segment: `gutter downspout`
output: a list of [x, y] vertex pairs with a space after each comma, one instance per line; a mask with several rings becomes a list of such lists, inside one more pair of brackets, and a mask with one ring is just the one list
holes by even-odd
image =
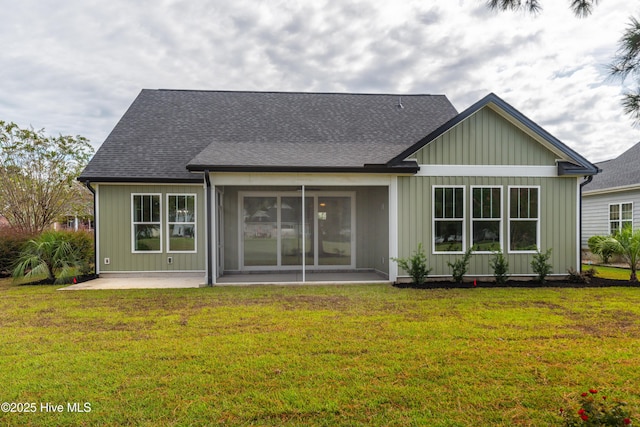
[[204, 169], [204, 179], [206, 187], [206, 205], [207, 241], [206, 248], [207, 246], [207, 271], [206, 286], [212, 286], [213, 282], [212, 275], [213, 267], [212, 238], [211, 240], [212, 232], [212, 193], [209, 169]]
[[[593, 179], [593, 175], [589, 175], [580, 185], [579, 202], [580, 215], [579, 222], [579, 243], [578, 241], [579, 248], [580, 258], [582, 254], [582, 250], [581, 246], [582, 242], [583, 218], [583, 187], [590, 183]], [[578, 271], [582, 273], [582, 264], [580, 259], [579, 267]]]
[[97, 274], [98, 268], [97, 239], [96, 206], [96, 196], [95, 189], [91, 185], [89, 180], [85, 180], [84, 184], [93, 195], [93, 201], [94, 223], [93, 231], [94, 237], [93, 241], [94, 259], [94, 272], [96, 277], [100, 276]]

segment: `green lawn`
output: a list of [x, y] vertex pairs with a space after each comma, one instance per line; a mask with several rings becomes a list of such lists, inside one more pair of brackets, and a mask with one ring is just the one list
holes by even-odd
[[[640, 419], [640, 288], [590, 288], [414, 290], [378, 285], [283, 287], [232, 287], [166, 290], [56, 291], [54, 286], [15, 286], [0, 278], [0, 402], [36, 403], [37, 413], [0, 413], [0, 425], [124, 425], [147, 426], [227, 425], [410, 426], [559, 426], [558, 409], [566, 405], [565, 399], [594, 387], [610, 397], [625, 398], [632, 406], [636, 424]], [[67, 403], [89, 403], [91, 412], [69, 413]], [[40, 404], [64, 405], [64, 413], [43, 413]]]
[[626, 268], [611, 267], [595, 265], [589, 265], [583, 264], [583, 270], [593, 267], [596, 271], [596, 277], [599, 277], [608, 279], [628, 281], [630, 277], [630, 269]]

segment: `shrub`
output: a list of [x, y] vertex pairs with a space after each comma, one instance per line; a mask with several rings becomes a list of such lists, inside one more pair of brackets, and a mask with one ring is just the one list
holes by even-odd
[[73, 277], [81, 273], [84, 267], [78, 249], [72, 244], [69, 232], [48, 231], [35, 238], [28, 241], [21, 252], [12, 273], [15, 280], [20, 279], [35, 280], [44, 278], [47, 282], [64, 283], [70, 283]]
[[594, 268], [590, 268], [586, 270], [580, 271], [576, 270], [572, 268], [568, 268], [568, 281], [572, 283], [586, 283], [586, 284], [590, 283], [593, 278], [597, 272]]
[[559, 410], [565, 426], [569, 427], [584, 426], [625, 426], [633, 424], [629, 412], [626, 408], [626, 403], [613, 399], [608, 399], [606, 395], [601, 398], [597, 398], [598, 390], [591, 389], [587, 392], [582, 393], [578, 399], [577, 404], [570, 404], [571, 408]]
[[395, 262], [412, 277], [413, 282], [417, 284], [423, 284], [429, 273], [432, 269], [427, 267], [427, 259], [423, 249], [422, 243], [418, 243], [418, 248], [410, 258], [390, 258]]
[[0, 230], [0, 277], [10, 275], [14, 265], [20, 254], [24, 246], [31, 236], [19, 232], [9, 228]]
[[636, 272], [640, 263], [640, 229], [634, 231], [629, 225], [616, 232], [614, 235], [603, 240], [598, 245], [602, 251], [606, 250], [618, 255], [621, 255], [628, 264], [631, 271], [629, 280], [637, 284], [638, 280]]
[[552, 250], [550, 247], [545, 253], [541, 253], [539, 249], [533, 257], [533, 259], [531, 262], [531, 266], [533, 271], [537, 276], [539, 283], [546, 283], [546, 276], [552, 272], [552, 265], [548, 262], [551, 255]]
[[489, 262], [490, 266], [493, 270], [496, 283], [500, 285], [505, 284], [509, 277], [508, 272], [508, 262], [501, 251], [497, 251], [499, 252], [494, 252], [494, 255]]
[[608, 239], [610, 236], [594, 235], [588, 239], [587, 243], [590, 250], [593, 254], [600, 256], [604, 264], [609, 263], [610, 259], [614, 254], [611, 247], [604, 245], [603, 247], [602, 242]]
[[82, 270], [81, 274], [88, 274], [92, 272], [94, 267], [93, 265], [95, 261], [94, 256], [94, 239], [93, 232], [82, 230], [77, 231], [67, 231], [61, 232], [69, 242], [77, 253], [79, 259], [82, 264]]
[[452, 269], [452, 275], [455, 282], [459, 284], [463, 282], [464, 275], [467, 273], [468, 267], [469, 262], [471, 257], [472, 248], [469, 248], [465, 253], [462, 258], [458, 259], [452, 263], [447, 261], [448, 266]]

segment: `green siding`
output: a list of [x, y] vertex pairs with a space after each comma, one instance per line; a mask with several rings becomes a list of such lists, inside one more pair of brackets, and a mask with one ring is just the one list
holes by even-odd
[[415, 154], [415, 158], [419, 164], [470, 165], [555, 165], [556, 155], [492, 110], [486, 107], [437, 138]]
[[[462, 256], [458, 254], [432, 254], [432, 186], [437, 185], [465, 185], [465, 221], [466, 245], [470, 246], [471, 220], [470, 201], [472, 185], [502, 186], [503, 208], [503, 250], [508, 259], [510, 274], [532, 274], [530, 263], [533, 254], [507, 254], [508, 222], [508, 186], [540, 186], [540, 242], [542, 251], [553, 247], [551, 262], [554, 274], [565, 274], [569, 267], [576, 267], [577, 247], [577, 202], [578, 180], [570, 178], [546, 178], [454, 177], [398, 177], [399, 257], [409, 257], [417, 247], [419, 243], [423, 243], [430, 267], [433, 267], [432, 275], [450, 275], [451, 271], [447, 264]], [[483, 275], [493, 275], [489, 265], [491, 254], [473, 254], [468, 274]]]
[[[98, 231], [100, 272], [112, 272], [205, 271], [205, 223], [204, 208], [205, 200], [202, 186], [168, 185], [124, 185], [98, 184], [97, 188], [98, 196]], [[131, 218], [131, 193], [160, 193], [162, 202], [162, 225], [163, 253], [132, 253]], [[197, 253], [167, 253], [166, 229], [166, 197], [168, 193], [183, 193], [196, 194], [197, 211], [196, 216]], [[169, 256], [173, 257], [173, 263], [169, 264], [166, 260]], [[104, 258], [110, 258], [109, 266], [104, 263]]]

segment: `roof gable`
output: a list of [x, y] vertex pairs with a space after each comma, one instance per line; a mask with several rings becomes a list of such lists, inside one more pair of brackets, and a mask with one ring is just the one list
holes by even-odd
[[492, 93], [487, 96], [453, 118], [392, 159], [389, 163], [391, 165], [404, 160], [435, 140], [442, 135], [464, 122], [483, 109], [488, 108], [516, 127], [548, 150], [558, 156], [558, 171], [560, 175], [592, 175], [598, 173], [598, 168], [518, 111], [496, 95]]
[[[383, 170], [407, 168], [406, 162], [387, 165], [388, 160], [458, 113], [444, 95], [412, 95], [258, 92], [143, 90], [117, 125], [81, 175], [81, 179], [102, 180], [189, 180], [200, 179], [188, 171], [211, 170], [347, 170], [351, 171], [368, 170], [374, 165]], [[417, 169], [412, 162], [408, 168]]]

